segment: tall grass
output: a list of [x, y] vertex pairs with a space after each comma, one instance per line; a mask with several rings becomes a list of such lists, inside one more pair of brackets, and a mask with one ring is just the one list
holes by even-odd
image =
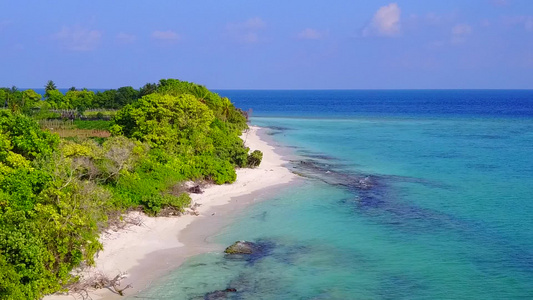
[[95, 137], [101, 137], [105, 138], [110, 136], [108, 129], [110, 122], [108, 121], [85, 121], [75, 120], [77, 121], [69, 120], [53, 120], [48, 119], [44, 120], [40, 120], [38, 121], [41, 128], [57, 134], [61, 137], [65, 138], [68, 137], [78, 137], [82, 138]]
[[108, 130], [111, 123], [111, 121], [99, 120], [87, 121], [89, 120], [75, 120], [74, 122], [74, 126], [79, 129], [91, 129], [104, 130]]
[[55, 130], [60, 130], [73, 129], [75, 128], [73, 120], [68, 120], [48, 119], [45, 119], [37, 121], [42, 129]]

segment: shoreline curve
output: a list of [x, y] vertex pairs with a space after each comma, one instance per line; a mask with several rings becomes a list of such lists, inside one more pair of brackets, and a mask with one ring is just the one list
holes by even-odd
[[[95, 257], [95, 266], [84, 270], [80, 274], [84, 279], [102, 273], [111, 278], [120, 273], [127, 273], [126, 278], [122, 280], [121, 289], [130, 283], [133, 287], [124, 291], [127, 296], [134, 295], [150, 287], [153, 282], [179, 267], [189, 257], [203, 253], [223, 250], [223, 246], [208, 242], [209, 238], [219, 232], [225, 227], [232, 223], [232, 217], [241, 210], [261, 197], [274, 193], [294, 182], [298, 176], [285, 167], [288, 162], [267, 139], [264, 127], [250, 126], [249, 130], [245, 131], [241, 137], [249, 149], [263, 151], [263, 160], [256, 169], [237, 169], [237, 180], [231, 184], [207, 186], [202, 194], [191, 194], [192, 204], [200, 204], [197, 208], [198, 216], [186, 214], [178, 217], [150, 217], [138, 212], [130, 212], [127, 217], [135, 219], [136, 224], [117, 231], [102, 233], [100, 239], [105, 249]], [[90, 290], [89, 295], [94, 300], [125, 299], [110, 289]], [[73, 294], [63, 295], [55, 294], [46, 296], [44, 300], [82, 299], [78, 295]]]

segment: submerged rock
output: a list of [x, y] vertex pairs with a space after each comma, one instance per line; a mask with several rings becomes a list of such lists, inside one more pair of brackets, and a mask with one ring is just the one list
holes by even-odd
[[238, 241], [226, 248], [224, 252], [228, 254], [253, 254], [257, 248], [257, 247], [254, 243], [250, 242], [242, 241]]
[[234, 293], [238, 291], [234, 288], [227, 288], [224, 290], [217, 290], [206, 294], [204, 297], [205, 300], [225, 299], [227, 298], [227, 294], [230, 293]]
[[371, 189], [374, 185], [374, 184], [369, 176], [364, 177], [366, 178], [360, 179], [358, 180], [357, 185], [360, 189]]
[[276, 246], [275, 243], [269, 240], [263, 240], [261, 239], [254, 242], [240, 241], [236, 242], [225, 250], [226, 258], [232, 260], [244, 260], [249, 264], [253, 264], [262, 259], [266, 257], [271, 255]]

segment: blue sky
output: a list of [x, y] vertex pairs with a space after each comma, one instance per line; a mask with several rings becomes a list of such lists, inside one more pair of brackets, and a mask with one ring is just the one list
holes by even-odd
[[155, 82], [162, 78], [176, 78], [199, 83], [214, 89], [354, 89], [509, 88], [533, 89], [533, 0], [445, 0], [365, 1], [343, 0], [319, 1], [314, 0], [268, 1], [235, 0], [191, 1], [98, 1], [16, 1], [0, 0], [0, 86], [41, 87], [51, 78], [60, 87], [114, 88], [127, 85], [139, 87], [148, 82]]

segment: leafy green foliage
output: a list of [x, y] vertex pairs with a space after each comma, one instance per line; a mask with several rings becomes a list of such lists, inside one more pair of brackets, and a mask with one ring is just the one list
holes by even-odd
[[153, 149], [162, 149], [180, 158], [183, 162], [182, 173], [186, 178], [207, 179], [219, 184], [233, 182], [236, 178], [234, 167], [243, 167], [247, 165], [248, 161], [247, 155], [248, 151], [239, 137], [240, 131], [247, 127], [245, 117], [233, 107], [227, 98], [222, 98], [203, 87], [195, 84], [172, 79], [160, 80], [156, 93], [148, 94], [132, 104], [125, 107], [116, 114], [110, 131], [117, 136], [121, 134], [148, 143]]
[[246, 119], [243, 114], [238, 111], [229, 100], [228, 98], [222, 98], [217, 94], [210, 91], [203, 86], [188, 82], [182, 81], [175, 79], [161, 79], [157, 88], [157, 93], [176, 96], [184, 94], [188, 94], [192, 95], [201, 102], [207, 105], [212, 110], [215, 117], [223, 121], [228, 121], [229, 126], [242, 130], [246, 128]]
[[153, 147], [165, 147], [173, 145], [178, 141], [178, 144], [188, 144], [194, 136], [200, 134], [205, 134], [214, 118], [212, 113], [207, 106], [199, 101], [191, 95], [185, 95], [175, 96], [156, 94], [149, 94], [133, 104], [125, 107], [115, 115], [112, 131], [116, 134], [121, 133], [128, 137], [134, 138], [148, 143]]
[[91, 108], [96, 108], [117, 109], [134, 102], [140, 97], [140, 92], [132, 87], [128, 86], [126, 87], [122, 87], [117, 90], [113, 89], [104, 91], [102, 92], [98, 92], [95, 94], [95, 98], [92, 104]]
[[115, 100], [117, 107], [122, 107], [126, 105], [130, 104], [137, 100], [139, 97], [139, 91], [135, 90], [134, 88], [130, 86], [125, 86], [127, 87], [122, 87], [118, 89], [115, 98]]
[[118, 110], [114, 110], [110, 109], [109, 110], [105, 110], [85, 111], [83, 114], [83, 118], [103, 120], [101, 119], [109, 120], [114, 117], [117, 111]]
[[143, 96], [157, 92], [157, 85], [152, 83], [147, 83], [140, 89], [139, 93], [139, 97], [143, 97]]
[[141, 161], [139, 163], [133, 172], [129, 172], [120, 178], [114, 188], [115, 194], [114, 204], [124, 208], [142, 206], [147, 213], [152, 214], [157, 214], [164, 206], [172, 206], [180, 210], [189, 205], [190, 199], [186, 198], [174, 199], [175, 197], [164, 193], [178, 182], [186, 179], [180, 171], [181, 165], [179, 161], [167, 157], [172, 161], [160, 161], [156, 152], [152, 153]]
[[116, 96], [117, 98], [117, 91], [113, 89], [109, 90], [107, 90], [103, 92], [98, 92], [95, 94], [94, 107], [97, 108], [116, 108], [118, 107], [115, 102]]
[[69, 90], [65, 95], [64, 100], [66, 108], [76, 109], [81, 112], [82, 112], [89, 108], [93, 107], [93, 104], [95, 96], [94, 92], [85, 89], [80, 91], [74, 90]]
[[[0, 101], [7, 109], [0, 110], [0, 299], [36, 299], [53, 292], [76, 280], [70, 273], [79, 264], [92, 264], [94, 255], [103, 247], [98, 240], [99, 233], [105, 226], [111, 212], [137, 207], [152, 215], [169, 212], [180, 213], [190, 204], [190, 197], [179, 185], [185, 180], [207, 180], [217, 184], [231, 183], [236, 180], [235, 167], [253, 166], [258, 158], [255, 150], [250, 156], [239, 135], [247, 127], [245, 116], [227, 100], [199, 85], [173, 79], [165, 79], [156, 84], [147, 84], [138, 91], [131, 87], [95, 93], [91, 91], [71, 89], [65, 94], [61, 93], [51, 80], [46, 86], [45, 101], [40, 101], [40, 96], [31, 90], [21, 92], [14, 88], [0, 88]], [[45, 119], [56, 115], [55, 109], [76, 109], [80, 112], [90, 108], [120, 108], [120, 110], [86, 111], [83, 116], [90, 118], [114, 116], [112, 121], [73, 121], [77, 129], [109, 130], [115, 135], [98, 141], [78, 137], [60, 140], [58, 136], [42, 130], [36, 122], [24, 114], [32, 114], [35, 119]]]
[[9, 88], [0, 88], [0, 103], [4, 108], [8, 108], [11, 112], [30, 114], [32, 109], [38, 104], [41, 99], [41, 95], [30, 89], [23, 91], [18, 90], [16, 87]]
[[45, 96], [48, 97], [49, 95], [48, 93], [53, 90], [57, 90], [57, 87], [55, 83], [51, 80], [49, 80], [45, 86]]
[[45, 99], [50, 106], [51, 108], [58, 109], [67, 109], [71, 108], [69, 104], [65, 98], [65, 95], [55, 88], [54, 90], [47, 91], [45, 95]]
[[[0, 111], [0, 137], [4, 136], [4, 143], [0, 142], [0, 144], [6, 144], [5, 149], [29, 159], [39, 158], [45, 155], [50, 155], [59, 141], [58, 137], [46, 132], [41, 131], [37, 123], [24, 115], [16, 114], [12, 114], [6, 111]], [[2, 159], [2, 152], [0, 152], [0, 159]]]
[[248, 157], [248, 166], [253, 168], [259, 166], [261, 162], [263, 157], [263, 153], [261, 151], [257, 150], [254, 150]]
[[106, 192], [90, 182], [82, 182], [72, 176], [71, 166], [57, 156], [58, 138], [39, 129], [38, 124], [25, 116], [1, 112], [0, 117], [0, 275], [0, 299], [35, 299], [57, 290], [73, 279], [69, 272], [83, 261], [90, 263], [95, 253], [101, 246], [98, 241], [99, 223], [105, 220], [104, 205]]

